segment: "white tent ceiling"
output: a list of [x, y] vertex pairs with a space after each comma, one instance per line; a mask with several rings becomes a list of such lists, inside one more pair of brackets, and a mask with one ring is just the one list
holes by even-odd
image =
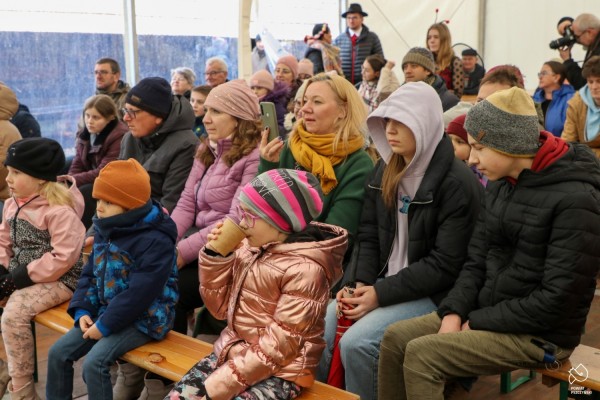
[[[379, 35], [387, 59], [395, 60], [398, 65], [395, 70], [398, 75], [402, 75], [400, 64], [403, 57], [410, 47], [425, 46], [426, 29], [435, 21], [435, 9], [439, 9], [438, 20], [450, 20], [449, 27], [451, 31], [454, 43], [464, 42], [481, 52], [487, 69], [500, 64], [515, 64], [524, 72], [527, 89], [534, 89], [537, 85], [537, 73], [544, 62], [558, 56], [558, 52], [549, 49], [548, 44], [551, 40], [558, 38], [556, 23], [563, 16], [575, 16], [587, 12], [600, 16], [600, 1], [594, 0], [429, 0], [420, 1], [408, 0], [358, 0], [369, 16], [365, 18], [365, 24]], [[573, 53], [576, 60], [582, 60], [585, 53], [580, 45], [576, 45]]]

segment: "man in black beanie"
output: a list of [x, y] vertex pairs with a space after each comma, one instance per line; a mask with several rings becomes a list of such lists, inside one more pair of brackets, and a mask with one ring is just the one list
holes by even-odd
[[143, 79], [128, 92], [123, 111], [123, 119], [130, 131], [123, 137], [119, 159], [135, 158], [149, 172], [151, 180], [151, 197], [157, 200], [170, 212], [174, 209], [191, 169], [198, 140], [191, 128], [194, 123], [194, 113], [189, 102], [172, 95], [170, 84], [164, 79], [157, 76]]

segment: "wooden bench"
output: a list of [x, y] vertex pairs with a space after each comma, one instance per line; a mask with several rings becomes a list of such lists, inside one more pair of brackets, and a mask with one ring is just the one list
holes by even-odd
[[[569, 359], [556, 368], [537, 369], [537, 373], [542, 374], [542, 383], [550, 387], [560, 383], [560, 400], [566, 400], [575, 387], [580, 387], [593, 393], [592, 399], [600, 399], [600, 349], [598, 349], [580, 344], [571, 355]], [[579, 372], [584, 373], [584, 377], [579, 375], [571, 369], [575, 367]], [[571, 391], [569, 388], [569, 381], [570, 375], [572, 384]], [[585, 375], [585, 370], [587, 370], [587, 378]], [[580, 365], [586, 368], [583, 369]]]
[[[179, 381], [188, 370], [200, 360], [212, 352], [212, 345], [192, 337], [175, 332], [171, 332], [161, 341], [148, 343], [127, 353], [120, 358], [173, 381]], [[68, 303], [65, 303], [36, 315], [34, 321], [53, 330], [64, 334], [74, 326], [74, 321], [66, 312]], [[336, 400], [358, 400], [359, 396], [316, 381], [313, 386], [304, 390], [298, 399], [305, 400], [321, 399]]]

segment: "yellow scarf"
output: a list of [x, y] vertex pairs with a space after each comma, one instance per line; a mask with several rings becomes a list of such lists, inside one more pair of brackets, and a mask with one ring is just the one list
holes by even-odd
[[363, 147], [364, 139], [362, 135], [349, 139], [347, 145], [339, 145], [337, 151], [333, 151], [333, 143], [336, 133], [324, 134], [313, 134], [306, 131], [303, 126], [302, 119], [297, 125], [296, 131], [289, 139], [288, 144], [294, 158], [301, 166], [314, 175], [320, 180], [322, 190], [325, 195], [329, 194], [337, 185], [337, 179], [333, 167], [343, 161], [349, 155]]

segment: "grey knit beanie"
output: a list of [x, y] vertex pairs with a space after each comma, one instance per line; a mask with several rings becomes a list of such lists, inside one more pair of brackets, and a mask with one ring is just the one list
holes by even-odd
[[432, 73], [435, 73], [436, 67], [434, 58], [432, 53], [428, 49], [420, 47], [412, 47], [407, 53], [404, 57], [402, 61], [402, 69], [406, 63], [411, 63], [418, 64]]
[[475, 105], [468, 111], [465, 126], [467, 133], [481, 144], [504, 154], [515, 157], [535, 157], [539, 147], [539, 136], [538, 117], [533, 100], [524, 90], [516, 87], [499, 91], [491, 95], [485, 100]]

